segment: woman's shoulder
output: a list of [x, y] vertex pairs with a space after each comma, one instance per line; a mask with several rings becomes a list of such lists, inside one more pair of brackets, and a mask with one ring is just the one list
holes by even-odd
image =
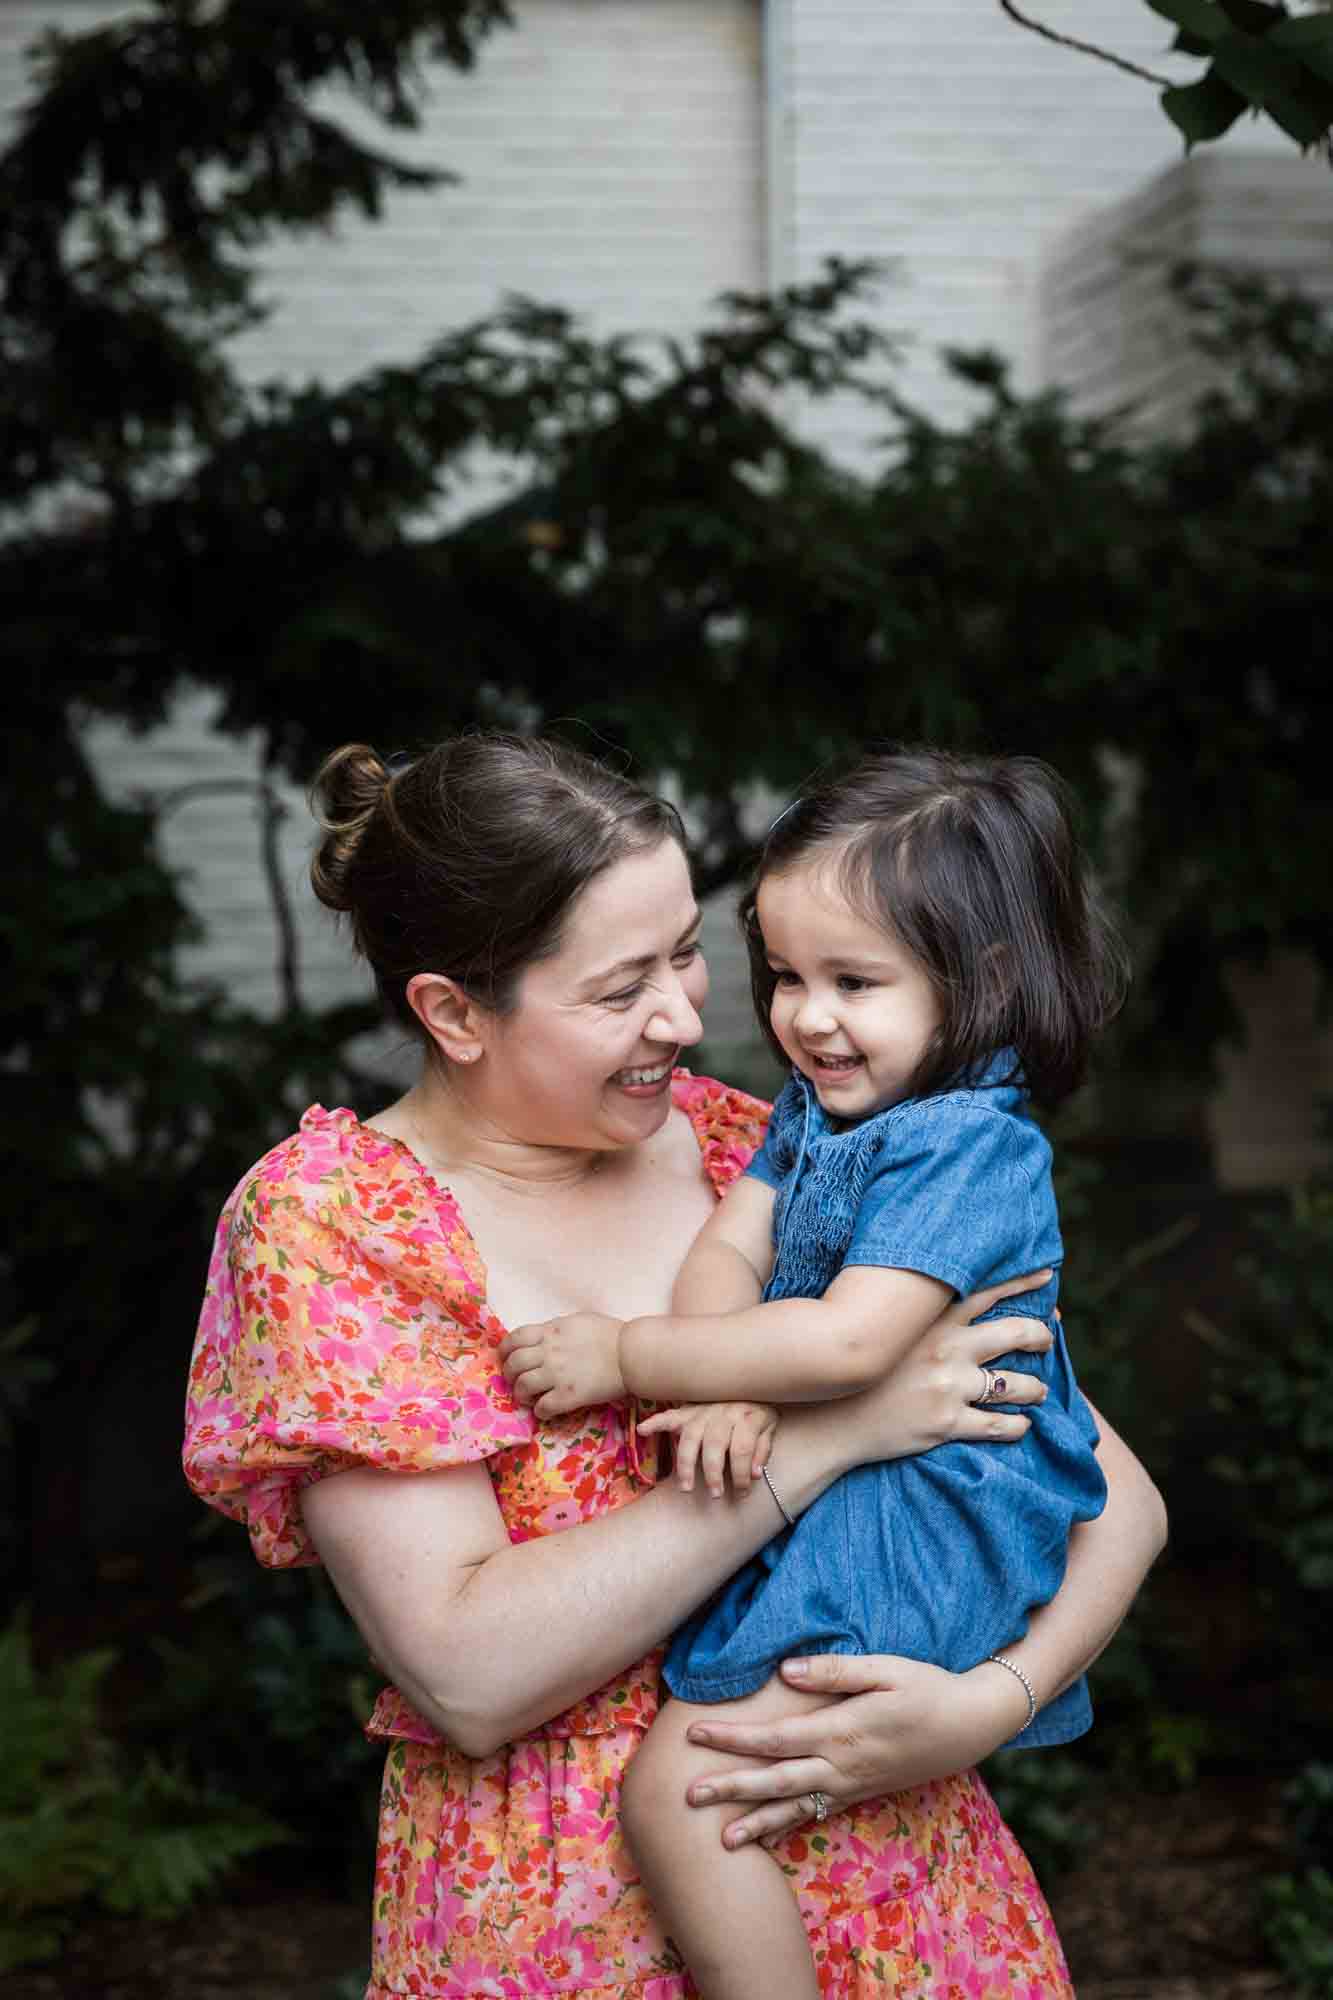
[[741, 1174], [763, 1142], [772, 1109], [770, 1102], [710, 1077], [693, 1075], [688, 1069], [678, 1068], [672, 1075], [672, 1101], [689, 1120], [699, 1143], [710, 1179], [720, 1190]]
[[276, 1144], [242, 1175], [221, 1213], [216, 1249], [233, 1261], [250, 1262], [257, 1253], [282, 1264], [298, 1256], [315, 1270], [332, 1271], [370, 1265], [464, 1313], [470, 1323], [484, 1304], [483, 1277], [473, 1240], [451, 1191], [437, 1184], [405, 1145], [362, 1121], [346, 1106], [328, 1110], [316, 1103], [305, 1112], [297, 1129]]

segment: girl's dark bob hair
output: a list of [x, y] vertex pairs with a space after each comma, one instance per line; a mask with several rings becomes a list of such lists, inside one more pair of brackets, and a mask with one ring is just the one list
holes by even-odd
[[869, 921], [893, 934], [925, 969], [940, 1003], [943, 1018], [911, 1082], [910, 1096], [926, 1096], [974, 1078], [998, 1051], [1016, 1054], [1015, 1074], [1038, 1103], [1053, 1107], [1071, 1094], [1083, 1079], [1092, 1038], [1119, 1010], [1127, 985], [1127, 958], [1096, 891], [1078, 840], [1069, 793], [1054, 772], [1034, 758], [961, 756], [921, 747], [868, 755], [844, 776], [820, 783], [796, 799], [772, 826], [740, 910], [759, 1022], [780, 1061], [787, 1062], [769, 1017], [775, 984], [757, 915], [757, 894], [766, 876], [826, 860], [842, 893]]

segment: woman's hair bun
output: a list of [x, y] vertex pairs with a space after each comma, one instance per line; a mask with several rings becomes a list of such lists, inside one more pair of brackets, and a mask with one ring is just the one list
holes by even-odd
[[323, 834], [311, 862], [311, 881], [317, 898], [328, 907], [339, 912], [350, 911], [356, 898], [349, 892], [349, 874], [366, 831], [383, 798], [392, 775], [381, 756], [368, 745], [350, 742], [333, 751], [318, 769], [310, 790], [310, 805]]

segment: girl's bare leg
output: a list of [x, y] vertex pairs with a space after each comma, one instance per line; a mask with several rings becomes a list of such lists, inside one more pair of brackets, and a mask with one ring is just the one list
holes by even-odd
[[819, 1989], [807, 1937], [792, 1890], [775, 1858], [757, 1843], [731, 1850], [721, 1845], [722, 1828], [738, 1814], [734, 1804], [693, 1807], [686, 1802], [686, 1787], [698, 1776], [748, 1762], [687, 1741], [689, 1724], [705, 1718], [760, 1722], [827, 1705], [827, 1698], [794, 1691], [776, 1677], [751, 1696], [709, 1708], [673, 1699], [664, 1706], [627, 1770], [622, 1796], [622, 1824], [657, 1916], [685, 1960], [704, 2000], [818, 2000]]

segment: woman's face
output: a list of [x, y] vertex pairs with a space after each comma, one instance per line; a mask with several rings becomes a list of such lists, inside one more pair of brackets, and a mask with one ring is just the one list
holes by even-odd
[[603, 1149], [633, 1144], [657, 1131], [668, 1117], [670, 1073], [681, 1049], [699, 1041], [709, 974], [697, 942], [700, 917], [684, 854], [674, 840], [624, 858], [593, 879], [571, 907], [558, 952], [530, 966], [521, 979], [516, 1009], [493, 1020], [476, 1080], [481, 1111], [507, 1133], [530, 1144]]

